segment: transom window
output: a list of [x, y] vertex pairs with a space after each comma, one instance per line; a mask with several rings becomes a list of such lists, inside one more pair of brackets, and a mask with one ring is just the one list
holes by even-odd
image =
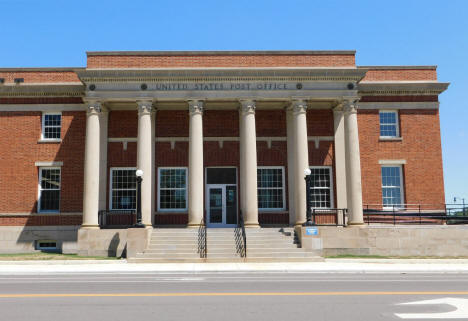
[[257, 188], [258, 198], [258, 206], [259, 210], [285, 210], [284, 176], [284, 167], [257, 167], [257, 182], [258, 190]]
[[187, 210], [187, 168], [159, 168], [158, 173], [159, 173], [158, 180], [158, 210], [165, 211], [182, 211]]
[[59, 212], [60, 204], [60, 196], [61, 176], [61, 172], [60, 168], [44, 167], [39, 167], [39, 193], [38, 208], [38, 212]]
[[382, 190], [383, 208], [392, 208], [396, 206], [402, 206], [403, 202], [403, 193], [402, 174], [402, 170], [401, 166], [382, 166], [381, 170], [382, 182]]
[[380, 137], [399, 137], [398, 115], [398, 111], [381, 111], [379, 112], [380, 124]]
[[111, 178], [110, 209], [113, 210], [136, 210], [136, 191], [137, 187], [136, 180], [136, 168], [111, 168]]
[[44, 113], [42, 117], [42, 139], [44, 139], [57, 140], [61, 138], [61, 119], [62, 115], [59, 113]]
[[332, 173], [332, 167], [326, 166], [322, 166], [320, 167], [311, 167], [311, 185], [310, 189], [311, 197], [312, 208], [333, 208], [333, 196]]

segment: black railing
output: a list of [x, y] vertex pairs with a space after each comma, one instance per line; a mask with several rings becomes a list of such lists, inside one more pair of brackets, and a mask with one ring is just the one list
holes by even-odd
[[207, 231], [204, 217], [200, 224], [198, 231], [198, 252], [200, 256], [200, 258], [206, 258], [207, 256]]
[[244, 221], [243, 219], [243, 215], [241, 211], [239, 211], [238, 222], [236, 228], [234, 229], [236, 248], [236, 250], [240, 257], [244, 258], [248, 255], [247, 254], [246, 235]]
[[346, 219], [347, 209], [343, 208], [339, 209], [340, 208], [331, 208], [329, 209], [311, 209], [311, 219], [312, 225], [319, 226], [346, 226]]
[[457, 204], [427, 205], [429, 204], [396, 204], [389, 206], [385, 206], [382, 204], [369, 204], [364, 206], [363, 212], [364, 216], [364, 222], [368, 224], [391, 224], [395, 225], [404, 224], [436, 225], [449, 224], [468, 224], [468, 209]]
[[133, 210], [112, 210], [110, 211], [106, 210], [102, 210], [98, 212], [98, 223], [101, 228], [105, 228], [109, 229], [114, 228], [125, 228], [132, 227], [136, 222], [136, 212]]

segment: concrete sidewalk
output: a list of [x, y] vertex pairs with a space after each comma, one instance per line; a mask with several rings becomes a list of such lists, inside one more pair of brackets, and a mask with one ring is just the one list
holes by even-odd
[[68, 273], [141, 273], [151, 272], [160, 273], [190, 273], [213, 272], [288, 272], [333, 273], [468, 273], [468, 259], [325, 259], [324, 262], [247, 263], [179, 263], [137, 264], [128, 263], [124, 260], [117, 261], [93, 260], [41, 261], [0, 261], [0, 275], [25, 274]]

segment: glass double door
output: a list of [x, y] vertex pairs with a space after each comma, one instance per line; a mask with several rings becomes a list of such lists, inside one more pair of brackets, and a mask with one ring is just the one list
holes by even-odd
[[237, 186], [229, 184], [209, 184], [207, 187], [206, 200], [207, 218], [207, 227], [232, 227], [237, 225]]

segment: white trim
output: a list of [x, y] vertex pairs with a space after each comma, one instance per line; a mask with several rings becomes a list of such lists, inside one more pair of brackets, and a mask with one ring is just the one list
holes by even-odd
[[[109, 172], [109, 202], [108, 207], [110, 211], [115, 210], [121, 210], [119, 209], [113, 209], [112, 205], [113, 193], [112, 183], [113, 175], [113, 171], [116, 170], [134, 170], [136, 173], [137, 168], [135, 167], [110, 167]], [[136, 206], [135, 205], [135, 209], [127, 209], [130, 210], [136, 210]], [[137, 187], [135, 187], [135, 192], [137, 189]]]
[[388, 159], [383, 159], [378, 161], [378, 163], [381, 165], [401, 165], [406, 164], [406, 160], [404, 159], [392, 159], [394, 160]]
[[[384, 167], [394, 167], [399, 168], [400, 182], [400, 194], [401, 200], [400, 198], [401, 204], [394, 204], [397, 205], [404, 205], [405, 203], [404, 191], [403, 180], [403, 165], [400, 165], [395, 164], [391, 165], [382, 165], [381, 168]], [[391, 210], [396, 207], [393, 206], [389, 207], [385, 207], [383, 203], [383, 181], [382, 172], [381, 175], [381, 190], [382, 204], [382, 208], [385, 210]]]
[[[331, 171], [329, 171], [330, 175], [329, 180], [330, 178], [330, 188], [329, 186], [330, 192], [330, 208], [334, 208], [334, 185], [333, 170], [333, 166], [325, 165], [323, 166], [309, 166], [310, 169], [318, 169], [327, 168]], [[329, 209], [325, 207], [321, 207], [319, 208], [313, 208], [316, 209]]]
[[0, 112], [17, 111], [40, 111], [42, 112], [47, 111], [52, 112], [75, 111], [85, 111], [85, 104], [26, 104], [22, 105], [16, 104], [0, 104]]
[[[278, 212], [283, 211], [283, 213], [286, 209], [286, 205], [285, 184], [285, 166], [257, 166], [257, 172], [259, 168], [260, 169], [281, 169], [282, 171], [282, 187], [283, 207], [281, 208], [262, 208], [258, 207], [258, 211], [261, 212]], [[258, 190], [261, 189], [278, 189], [276, 188], [267, 188], [261, 187], [261, 188], [257, 186], [257, 205], [258, 203]]]
[[[41, 132], [40, 141], [43, 142], [57, 142], [57, 140], [62, 139], [62, 133], [61, 133], [63, 121], [62, 113], [61, 112], [57, 112], [43, 111], [41, 117]], [[46, 138], [44, 137], [45, 123], [45, 116], [48, 115], [60, 115], [60, 126], [48, 126], [51, 127], [59, 127], [60, 129], [60, 137], [58, 138]]]
[[36, 161], [35, 164], [36, 167], [59, 167], [63, 166], [63, 162], [61, 161]]
[[390, 109], [439, 109], [440, 102], [359, 102], [359, 109], [369, 110]]
[[[50, 213], [55, 214], [60, 213], [61, 192], [61, 184], [62, 180], [61, 173], [61, 167], [43, 166], [38, 168], [39, 172], [38, 187], [37, 210], [38, 213]], [[42, 171], [43, 169], [47, 169], [52, 170], [57, 169], [60, 171], [60, 175], [59, 188], [58, 187], [59, 193], [59, 209], [55, 211], [51, 210], [41, 210], [40, 206], [41, 202], [41, 196], [42, 188], [41, 184], [42, 180]], [[48, 189], [51, 190], [58, 190], [56, 189]]]
[[[158, 174], [157, 187], [157, 211], [166, 213], [169, 212], [184, 212], [188, 211], [188, 167], [158, 167], [157, 170]], [[161, 169], [185, 169], [186, 182], [185, 193], [186, 207], [184, 208], [172, 209], [161, 209], [160, 206], [160, 199], [161, 195], [160, 191], [161, 177], [160, 179]]]
[[[380, 109], [379, 112], [379, 138], [382, 139], [399, 138], [401, 137], [400, 133], [399, 122], [399, 114], [398, 110], [382, 109]], [[395, 114], [395, 118], [396, 122], [395, 124], [396, 128], [396, 135], [394, 136], [382, 136], [380, 135], [381, 131], [380, 128], [381, 124], [380, 119], [381, 113], [391, 113]]]

